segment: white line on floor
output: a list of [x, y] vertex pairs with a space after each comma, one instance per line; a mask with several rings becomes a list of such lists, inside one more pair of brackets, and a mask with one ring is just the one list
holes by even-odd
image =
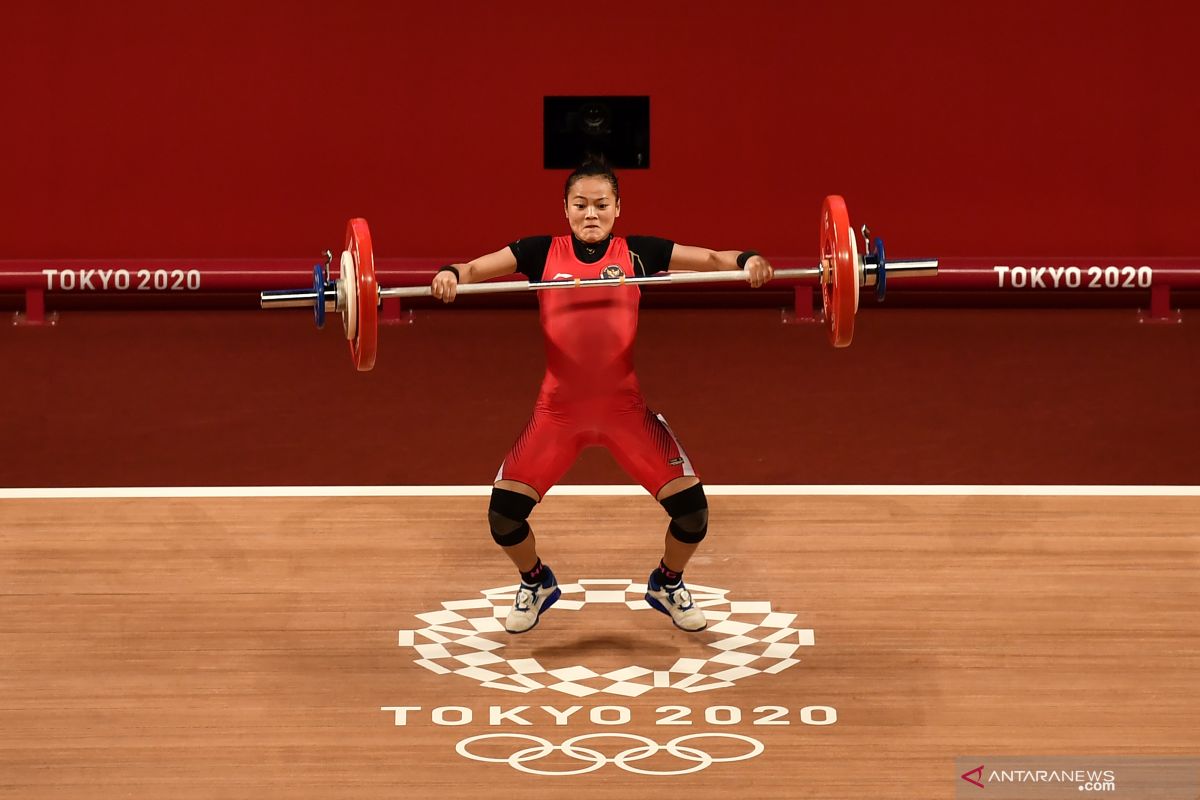
[[[109, 487], [87, 488], [0, 488], [0, 500], [37, 499], [98, 499], [327, 497], [455, 497], [488, 496], [492, 488], [488, 486], [219, 486], [215, 487]], [[1066, 485], [706, 485], [705, 493], [714, 496], [1001, 496], [1200, 497], [1200, 486]], [[638, 496], [648, 494], [642, 487], [631, 485], [561, 485], [550, 490], [549, 496]]]

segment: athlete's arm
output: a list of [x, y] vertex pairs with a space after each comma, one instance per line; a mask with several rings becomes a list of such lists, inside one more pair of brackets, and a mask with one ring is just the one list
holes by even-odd
[[442, 270], [436, 274], [431, 286], [434, 297], [450, 303], [456, 298], [458, 284], [479, 283], [490, 279], [512, 274], [517, 270], [518, 261], [509, 246], [499, 250], [464, 263], [450, 265], [458, 272], [458, 278], [451, 270]]
[[[676, 271], [705, 271], [738, 270], [744, 268], [737, 262], [743, 251], [716, 251], [705, 248], [676, 244], [673, 249], [669, 265], [670, 269]], [[757, 288], [773, 277], [773, 269], [768, 261], [758, 254], [752, 254], [745, 261], [745, 268], [750, 274], [750, 284]]]
[[734, 270], [740, 269], [736, 262], [740, 251], [717, 251], [705, 248], [679, 244], [675, 244], [670, 260], [669, 269], [679, 271], [711, 271]]

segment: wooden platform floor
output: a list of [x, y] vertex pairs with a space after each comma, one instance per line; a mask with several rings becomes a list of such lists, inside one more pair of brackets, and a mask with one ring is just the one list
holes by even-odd
[[[496, 607], [513, 575], [487, 535], [484, 497], [411, 498], [12, 500], [0, 502], [0, 798], [316, 798], [637, 797], [669, 791], [683, 797], [949, 798], [955, 796], [956, 755], [1197, 754], [1200, 748], [1200, 498], [924, 497], [713, 497], [711, 535], [687, 572], [690, 583], [712, 588], [707, 607], [726, 622], [697, 635], [676, 631], [664, 616], [638, 606], [636, 587], [657, 562], [665, 520], [649, 497], [550, 497], [532, 518], [544, 556], [564, 585], [578, 584], [533, 632], [517, 638], [492, 630]], [[555, 746], [574, 736], [602, 732], [641, 735], [661, 744], [694, 733], [732, 733], [757, 739], [763, 750], [745, 761], [719, 761], [688, 775], [655, 778], [626, 771], [613, 761], [625, 750], [627, 766], [667, 772], [750, 751], [747, 739], [688, 739], [692, 760], [663, 751], [639, 760], [633, 739], [582, 740], [607, 761], [587, 774], [553, 777], [526, 774], [511, 765], [470, 760], [455, 750], [461, 740], [490, 732], [540, 736]], [[522, 766], [541, 770], [578, 771], [596, 763], [594, 755], [555, 751]], [[476, 755], [506, 758], [534, 742], [508, 738], [476, 742]], [[529, 692], [483, 686], [488, 674], [510, 675], [532, 663]], [[706, 677], [736, 666], [742, 652], [750, 669], [792, 662], [780, 671]], [[734, 685], [692, 692], [670, 687], [691, 680]], [[493, 705], [529, 721], [488, 724]], [[775, 714], [765, 706], [782, 706], [785, 725], [752, 724]], [[583, 686], [594, 693], [576, 698], [549, 683]], [[542, 707], [577, 709], [560, 725]], [[401, 727], [390, 707], [418, 707]], [[836, 723], [814, 726], [826, 716], [814, 706], [836, 708]], [[658, 724], [675, 715], [688, 726]]]

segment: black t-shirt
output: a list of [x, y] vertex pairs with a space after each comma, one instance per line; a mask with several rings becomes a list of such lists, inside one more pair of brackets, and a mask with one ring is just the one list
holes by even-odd
[[[667, 270], [673, 253], [674, 241], [648, 236], [626, 236], [635, 276], [646, 276]], [[508, 245], [517, 260], [517, 271], [527, 276], [530, 281], [541, 281], [552, 240], [552, 236], [534, 236], [520, 239]], [[611, 237], [594, 245], [587, 245], [571, 235], [575, 256], [583, 263], [597, 263], [607, 251]]]

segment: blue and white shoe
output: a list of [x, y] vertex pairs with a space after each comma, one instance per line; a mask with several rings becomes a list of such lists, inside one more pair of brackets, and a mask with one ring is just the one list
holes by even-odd
[[526, 632], [536, 626], [542, 613], [549, 609], [562, 595], [554, 576], [548, 567], [544, 567], [546, 575], [540, 585], [530, 585], [522, 582], [517, 590], [512, 610], [508, 613], [505, 623], [506, 631], [513, 634]]
[[707, 619], [702, 611], [694, 605], [690, 594], [682, 580], [675, 586], [660, 586], [657, 582], [657, 569], [649, 578], [645, 600], [655, 609], [671, 617], [676, 627], [689, 632], [697, 632], [707, 628]]

